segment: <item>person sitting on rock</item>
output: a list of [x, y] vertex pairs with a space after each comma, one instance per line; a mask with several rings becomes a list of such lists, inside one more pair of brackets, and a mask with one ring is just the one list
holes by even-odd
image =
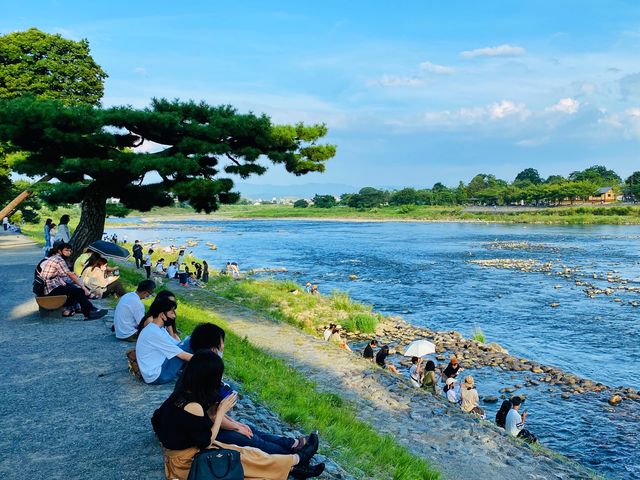
[[165, 260], [164, 258], [160, 258], [156, 263], [155, 267], [154, 272], [157, 275], [163, 276], [165, 275], [165, 271], [164, 264]]
[[428, 360], [425, 367], [422, 379], [422, 388], [423, 388], [435, 395], [438, 393], [438, 386], [435, 371], [435, 364], [432, 360]]
[[443, 391], [446, 396], [448, 401], [452, 403], [456, 403], [459, 404], [461, 400], [459, 391], [456, 387], [456, 378], [448, 378], [445, 385]]
[[459, 373], [464, 370], [459, 364], [459, 362], [456, 356], [452, 355], [449, 363], [442, 373], [441, 377], [442, 381], [445, 385], [448, 378], [456, 378]]
[[511, 400], [512, 406], [506, 417], [505, 424], [505, 431], [511, 436], [520, 438], [529, 443], [533, 443], [537, 442], [537, 438], [531, 432], [524, 428], [528, 412], [524, 411], [521, 415], [519, 411], [524, 400], [518, 396], [514, 396]]
[[411, 359], [412, 365], [409, 370], [410, 380], [411, 384], [415, 387], [419, 389], [422, 384], [422, 358], [414, 356]]
[[136, 341], [138, 334], [138, 327], [145, 314], [145, 307], [142, 301], [152, 295], [156, 285], [152, 280], [143, 280], [138, 285], [136, 291], [127, 293], [121, 297], [116, 307], [114, 314], [114, 326], [113, 330], [117, 339], [132, 342]]
[[224, 443], [218, 439], [221, 425], [227, 414], [237, 403], [237, 393], [233, 392], [224, 398], [220, 394], [224, 364], [221, 358], [210, 350], [198, 350], [186, 366], [180, 388], [173, 392], [154, 413], [151, 421], [154, 431], [163, 447], [165, 474], [168, 479], [187, 480], [194, 456], [201, 450], [212, 448], [221, 448], [234, 450], [240, 453], [240, 459], [246, 480], [285, 480], [290, 476], [303, 479], [319, 476], [324, 470], [324, 462], [312, 466], [310, 462], [319, 447], [316, 441], [309, 443], [296, 454], [278, 455], [271, 455], [257, 449]]
[[85, 320], [95, 319], [100, 318], [107, 314], [107, 309], [96, 310], [89, 300], [90, 292], [79, 277], [71, 271], [67, 263], [72, 253], [72, 248], [70, 244], [62, 242], [58, 242], [50, 251], [50, 257], [40, 263], [38, 274], [44, 282], [44, 296], [58, 296], [67, 295], [67, 300], [65, 305], [70, 308], [63, 311], [63, 316], [69, 316], [73, 315], [75, 305], [79, 303]]
[[329, 341], [330, 336], [331, 336], [336, 325], [332, 323], [330, 323], [325, 329], [323, 333], [323, 338], [324, 336], [325, 341]]
[[168, 279], [174, 279], [176, 276], [178, 271], [175, 262], [170, 262], [166, 272], [166, 275]]
[[389, 349], [388, 345], [384, 345], [379, 351], [376, 356], [376, 364], [382, 368], [387, 369], [391, 372], [395, 374], [400, 374], [396, 367], [391, 363], [387, 364], [386, 359], [389, 355]]
[[146, 383], [155, 385], [168, 383], [176, 379], [185, 365], [191, 359], [192, 354], [184, 349], [184, 344], [170, 335], [166, 327], [175, 318], [176, 302], [164, 297], [162, 300], [152, 303], [145, 318], [151, 318], [151, 322], [143, 328], [138, 337], [135, 350], [137, 362], [142, 376]]
[[340, 330], [339, 326], [335, 326], [328, 340], [330, 342], [336, 343], [339, 347], [350, 352], [352, 351], [345, 340], [343, 340], [340, 334]]
[[495, 419], [496, 425], [504, 429], [505, 429], [506, 419], [508, 413], [512, 406], [511, 402], [508, 400], [504, 400], [500, 408], [496, 414]]
[[474, 380], [471, 375], [467, 375], [464, 379], [463, 383], [460, 389], [461, 410], [467, 413], [472, 413], [479, 416], [484, 419], [486, 418], [484, 410], [479, 405], [479, 396], [474, 385]]
[[377, 340], [373, 339], [367, 344], [363, 352], [363, 357], [373, 362], [375, 361], [374, 350], [372, 348], [377, 347], [378, 343]]

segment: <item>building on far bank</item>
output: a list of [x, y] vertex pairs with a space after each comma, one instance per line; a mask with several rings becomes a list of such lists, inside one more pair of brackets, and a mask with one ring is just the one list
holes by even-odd
[[588, 201], [591, 203], [610, 203], [616, 201], [616, 195], [612, 187], [603, 187], [599, 188], [594, 196], [589, 197]]

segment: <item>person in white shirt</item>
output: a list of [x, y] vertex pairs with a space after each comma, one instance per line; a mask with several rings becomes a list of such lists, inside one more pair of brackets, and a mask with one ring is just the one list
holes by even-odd
[[2, 221], [3, 225], [4, 231], [8, 231], [9, 221], [8, 217], [5, 216]]
[[57, 230], [55, 236], [55, 242], [60, 242], [69, 243], [71, 238], [71, 234], [68, 225], [70, 218], [67, 214], [61, 216], [59, 224], [58, 223]]
[[144, 267], [146, 271], [146, 278], [149, 279], [151, 275], [152, 262], [152, 258], [151, 255], [152, 255], [154, 251], [150, 248], [144, 260], [145, 261], [144, 266]]
[[131, 292], [122, 296], [116, 307], [114, 314], [114, 328], [115, 334], [118, 339], [131, 342], [135, 341], [138, 335], [137, 330], [138, 325], [145, 315], [145, 308], [142, 300], [152, 295], [156, 285], [152, 280], [144, 280], [138, 284], [136, 292]]
[[136, 359], [144, 381], [149, 384], [164, 384], [176, 379], [184, 366], [191, 358], [192, 354], [185, 350], [185, 345], [174, 338], [169, 334], [165, 327], [175, 320], [175, 311], [177, 304], [168, 298], [164, 298], [153, 303], [150, 308], [146, 318], [151, 318], [151, 322], [140, 332], [136, 345]]
[[168, 279], [173, 279], [175, 278], [177, 273], [177, 269], [175, 263], [176, 262], [171, 262], [168, 267], [166, 273]]
[[422, 358], [414, 356], [411, 358], [412, 364], [409, 371], [410, 379], [411, 384], [415, 387], [419, 389], [422, 384]]
[[331, 336], [336, 325], [331, 323], [330, 323], [323, 333], [323, 338], [324, 336], [325, 341], [329, 341], [329, 339]]
[[454, 403], [460, 403], [461, 401], [460, 394], [458, 389], [456, 389], [456, 379], [451, 377], [446, 380], [446, 384], [443, 390], [446, 396], [448, 401]]
[[155, 271], [156, 274], [164, 276], [165, 275], [164, 262], [164, 258], [161, 258], [156, 262]]
[[506, 433], [511, 436], [520, 438], [530, 443], [535, 443], [538, 439], [530, 432], [524, 428], [528, 412], [523, 412], [521, 415], [519, 411], [523, 400], [520, 396], [514, 396], [511, 400], [512, 406], [506, 417], [505, 426]]

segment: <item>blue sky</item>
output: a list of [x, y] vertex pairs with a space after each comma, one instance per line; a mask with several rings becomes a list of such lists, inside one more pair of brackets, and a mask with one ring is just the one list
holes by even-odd
[[267, 113], [277, 122], [325, 122], [331, 131], [328, 140], [338, 145], [338, 155], [327, 164], [327, 172], [295, 179], [279, 168], [249, 182], [274, 184], [335, 183], [354, 185], [429, 186], [438, 181], [453, 185], [483, 171], [509, 180], [526, 167], [536, 167], [542, 175], [563, 174], [595, 164], [606, 164], [625, 177], [640, 167], [640, 8], [639, 1], [530, 1], [386, 2], [380, 1], [268, 2], [149, 2], [3, 1], [0, 34], [35, 27], [73, 39], [88, 38], [94, 57], [108, 73], [103, 104], [145, 106], [153, 96], [233, 104], [241, 110]]

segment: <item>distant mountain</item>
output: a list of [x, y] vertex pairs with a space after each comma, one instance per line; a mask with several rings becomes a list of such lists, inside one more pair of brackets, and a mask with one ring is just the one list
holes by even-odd
[[235, 187], [240, 191], [243, 198], [254, 199], [265, 199], [289, 197], [298, 198], [312, 198], [315, 194], [326, 195], [340, 195], [346, 193], [358, 192], [359, 188], [351, 185], [327, 183], [326, 184], [316, 183], [312, 183], [296, 185], [282, 185], [254, 184], [238, 182]]

